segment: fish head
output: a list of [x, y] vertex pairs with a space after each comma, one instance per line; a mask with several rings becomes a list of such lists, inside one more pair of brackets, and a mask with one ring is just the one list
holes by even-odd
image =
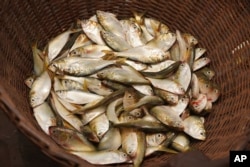
[[49, 70], [53, 72], [56, 72], [59, 66], [58, 65], [56, 62], [52, 62], [54, 63], [51, 63], [48, 67]]
[[205, 140], [206, 138], [206, 132], [204, 126], [204, 118], [202, 117], [195, 116], [191, 116], [187, 118], [184, 121], [184, 132], [191, 136], [192, 137], [199, 140]]
[[58, 143], [58, 144], [63, 145], [67, 144], [68, 140], [72, 137], [72, 135], [66, 131], [63, 131], [65, 130], [58, 128], [60, 127], [52, 126], [50, 127], [49, 128], [49, 133], [52, 139]]
[[214, 87], [211, 89], [212, 90], [208, 92], [207, 95], [208, 101], [215, 102], [219, 97], [221, 93], [220, 89], [218, 87]]
[[33, 107], [33, 108], [43, 103], [44, 101], [43, 96], [38, 94], [38, 93], [35, 94], [31, 93], [30, 95], [30, 99], [29, 99], [31, 107]]
[[204, 75], [210, 80], [215, 76], [215, 71], [214, 71], [211, 69], [206, 67], [201, 70]]

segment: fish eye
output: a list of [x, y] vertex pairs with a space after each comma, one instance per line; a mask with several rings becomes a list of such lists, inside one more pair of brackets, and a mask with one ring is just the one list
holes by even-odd
[[210, 86], [207, 84], [204, 86], [207, 88]]
[[200, 135], [204, 136], [206, 134], [204, 132], [200, 132]]
[[208, 71], [207, 70], [207, 74], [210, 74], [212, 72]]
[[220, 92], [216, 89], [213, 91], [216, 93]]
[[157, 134], [157, 137], [160, 138], [162, 137], [162, 134]]
[[101, 136], [102, 134], [103, 133], [99, 132], [98, 131], [97, 136]]

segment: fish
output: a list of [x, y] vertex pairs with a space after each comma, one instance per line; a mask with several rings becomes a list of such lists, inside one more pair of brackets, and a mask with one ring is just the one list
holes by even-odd
[[96, 44], [101, 45], [105, 45], [105, 41], [103, 39], [101, 35], [101, 31], [103, 30], [102, 26], [97, 22], [92, 20], [86, 19], [85, 20], [81, 20], [77, 21], [81, 24], [82, 29], [88, 38]]
[[171, 144], [172, 147], [176, 150], [181, 152], [185, 152], [191, 149], [190, 146], [190, 141], [188, 137], [188, 136], [183, 133], [179, 133], [173, 140]]
[[130, 46], [128, 42], [119, 36], [116, 35], [111, 32], [102, 30], [101, 33], [101, 35], [106, 44], [111, 48], [116, 51], [124, 51], [128, 49], [132, 48], [132, 46]]
[[183, 120], [184, 130], [184, 132], [193, 138], [199, 140], [205, 140], [206, 138], [206, 132], [204, 126], [204, 117], [200, 117], [192, 115]]
[[46, 100], [50, 93], [52, 85], [51, 79], [47, 71], [44, 71], [35, 79], [30, 89], [29, 94], [29, 102], [31, 106], [33, 108], [41, 104]]
[[194, 73], [192, 73], [191, 81], [190, 85], [191, 93], [191, 97], [196, 99], [197, 97], [198, 99], [199, 93], [199, 82], [196, 74]]
[[133, 88], [142, 94], [145, 95], [151, 96], [154, 95], [153, 88], [149, 85], [139, 85], [136, 84], [132, 85]]
[[122, 122], [118, 122], [113, 124], [113, 127], [122, 128], [128, 128], [137, 129], [146, 132], [165, 132], [169, 131], [169, 128], [165, 126], [165, 125], [161, 123], [156, 120], [157, 121], [152, 120], [148, 120], [143, 117], [142, 119], [130, 120], [131, 121]]
[[85, 46], [93, 44], [92, 43], [92, 42], [84, 33], [80, 33], [82, 34], [79, 34], [74, 43], [71, 47], [69, 51], [70, 52], [76, 49], [76, 48], [80, 48]]
[[168, 26], [157, 20], [153, 18], [149, 18], [145, 17], [143, 21], [144, 21], [144, 24], [149, 33], [153, 36], [156, 37], [162, 34], [168, 33], [169, 31], [169, 30]]
[[207, 102], [207, 96], [204, 94], [202, 94], [200, 93], [197, 98], [198, 99], [191, 99], [190, 104], [191, 105], [189, 105], [193, 112], [197, 113], [195, 114], [199, 114], [205, 109]]
[[204, 54], [206, 51], [206, 49], [204, 48], [195, 48], [195, 60], [198, 60], [203, 54], [204, 56]]
[[122, 141], [121, 134], [120, 135], [120, 130], [117, 128], [111, 127], [102, 138], [99, 143], [97, 148], [99, 149], [97, 150], [118, 150], [121, 145]]
[[49, 70], [53, 71], [51, 72], [61, 71], [67, 74], [69, 74], [75, 76], [85, 76], [90, 75], [108, 66], [113, 65], [117, 62], [116, 61], [108, 60], [101, 60], [96, 58], [92, 58], [74, 57], [68, 57], [64, 58], [52, 63], [49, 67]]
[[117, 99], [112, 102], [108, 104], [106, 113], [109, 121], [113, 123], [114, 123], [114, 124], [119, 122], [118, 116], [116, 112], [116, 108], [117, 106], [122, 104], [123, 102], [123, 98], [119, 98]]
[[207, 57], [201, 57], [203, 58], [199, 58], [199, 59], [194, 61], [192, 68], [193, 71], [196, 71], [207, 65], [211, 62], [211, 59]]
[[93, 45], [88, 45], [81, 47], [76, 48], [69, 52], [69, 56], [77, 56], [89, 58], [100, 58], [106, 54], [101, 51], [104, 50], [112, 50], [107, 46], [103, 45], [91, 44]]
[[49, 127], [52, 126], [56, 126], [56, 117], [53, 111], [48, 103], [49, 102], [45, 102], [40, 105], [33, 108], [33, 114], [37, 122], [43, 131], [47, 134], [49, 134]]
[[[146, 72], [142, 71], [141, 73], [146, 77], [149, 77], [158, 79], [162, 79], [167, 78], [173, 74], [173, 73], [177, 71], [177, 70], [181, 64], [181, 62], [179, 61], [177, 61], [166, 68], [160, 71], [156, 72]], [[188, 71], [187, 73], [189, 74]], [[183, 71], [184, 73], [184, 70]], [[190, 72], [191, 74], [191, 71]]]
[[44, 60], [44, 55], [42, 51], [39, 48], [38, 50], [37, 42], [35, 42], [35, 44], [34, 42], [32, 46], [33, 60], [33, 64], [34, 62], [33, 68], [35, 76], [39, 76], [44, 70], [44, 66], [45, 66], [44, 62], [43, 58]]
[[170, 32], [166, 33], [164, 33], [157, 36], [148, 42], [146, 45], [152, 47], [158, 48], [164, 51], [165, 52], [169, 50], [175, 42], [176, 40], [176, 35], [174, 33]]
[[73, 89], [71, 90], [60, 90], [56, 91], [57, 96], [62, 99], [70, 103], [77, 104], [85, 104], [96, 101], [96, 100], [100, 100], [104, 98], [104, 97], [93, 93], [87, 92], [80, 90]]
[[131, 161], [130, 157], [125, 153], [123, 151], [115, 150], [103, 150], [101, 151], [83, 151], [79, 152], [75, 151], [70, 151], [71, 154], [75, 155], [92, 164], [99, 165], [117, 164], [122, 163], [126, 163]]
[[60, 116], [62, 118], [78, 131], [81, 132], [81, 128], [83, 124], [82, 123], [80, 119], [75, 115], [74, 115], [62, 105], [58, 99], [58, 98], [55, 92], [53, 91], [51, 91], [51, 97], [52, 95], [51, 101], [55, 107], [55, 108], [57, 112]]
[[140, 131], [136, 132], [137, 141], [138, 145], [137, 146], [136, 154], [133, 160], [133, 166], [136, 167], [140, 167], [143, 161], [144, 156], [146, 151], [146, 136], [144, 132]]
[[166, 91], [158, 88], [155, 88], [153, 89], [155, 94], [163, 99], [167, 104], [174, 105], [178, 103], [179, 97], [177, 94]]
[[106, 55], [102, 57], [105, 59], [111, 59], [114, 57], [120, 57], [125, 58], [143, 63], [151, 64], [158, 63], [170, 58], [170, 54], [169, 52], [165, 52], [162, 50], [154, 47], [146, 46], [148, 45], [145, 45], [136, 47], [128, 49], [119, 52], [103, 51], [107, 54]]
[[150, 114], [152, 115], [168, 127], [178, 130], [182, 130], [184, 128], [184, 124], [180, 117], [179, 116], [175, 111], [171, 110], [170, 110], [163, 105], [159, 105], [150, 109]]
[[95, 132], [90, 128], [89, 124], [87, 125], [85, 125], [81, 126], [81, 133], [90, 141], [94, 143], [99, 143], [100, 141], [100, 140]]
[[103, 27], [106, 31], [114, 33], [115, 35], [123, 39], [125, 39], [125, 34], [123, 30], [122, 24], [120, 22], [113, 13], [103, 11], [99, 10], [97, 10], [96, 13], [97, 18], [102, 27]]
[[98, 72], [97, 73], [98, 78], [103, 79], [105, 79], [121, 83], [126, 84], [149, 84], [149, 81], [144, 78], [140, 73], [135, 70], [131, 70], [131, 67], [127, 66], [126, 65], [127, 68], [124, 67], [126, 66], [121, 66], [124, 68], [116, 67], [114, 67], [106, 68]]
[[147, 147], [150, 146], [157, 146], [161, 144], [167, 137], [164, 133], [149, 133], [151, 134], [146, 134], [146, 139]]
[[94, 145], [90, 142], [80, 133], [74, 130], [62, 127], [54, 126], [50, 126], [49, 129], [49, 134], [52, 139], [59, 145], [65, 149], [67, 150], [74, 151], [87, 151], [85, 152], [91, 151], [95, 151], [96, 149]]
[[153, 87], [161, 89], [175, 94], [182, 95], [186, 92], [185, 91], [183, 87], [178, 83], [175, 81], [168, 79], [164, 78], [166, 79], [158, 79], [146, 77], [146, 79], [148, 79], [151, 83], [153, 86]]
[[131, 88], [132, 89], [126, 89], [124, 95], [123, 100], [123, 104], [122, 102], [124, 110], [127, 110], [127, 108], [136, 103], [139, 101], [140, 97], [137, 91]]
[[30, 75], [32, 76], [27, 77], [24, 82], [27, 87], [30, 88], [31, 88], [33, 83], [35, 79], [35, 75]]
[[156, 96], [144, 96], [138, 100], [139, 101], [129, 106], [123, 109], [127, 112], [129, 112], [139, 107], [146, 105], [152, 106], [159, 105], [163, 104], [164, 102], [160, 97]]
[[101, 106], [94, 108], [85, 112], [81, 115], [80, 114], [81, 120], [83, 125], [86, 125], [91, 121], [102, 114], [106, 112], [106, 106]]
[[124, 31], [125, 33], [125, 37], [128, 43], [133, 47], [141, 46], [145, 44], [145, 42], [142, 37], [142, 31], [140, 26], [133, 20], [120, 20], [121, 23]]
[[145, 72], [158, 72], [163, 70], [167, 68], [176, 62], [177, 61], [170, 60], [166, 59], [168, 60], [165, 60], [161, 62], [153, 64], [148, 65], [148, 67], [144, 70], [142, 71]]
[[89, 125], [91, 129], [95, 132], [99, 139], [101, 139], [104, 135], [109, 129], [109, 121], [105, 113], [104, 113], [100, 115], [95, 118], [89, 122]]
[[181, 85], [181, 86], [184, 90], [186, 92], [190, 84], [191, 80], [191, 74], [192, 76], [190, 66], [189, 67], [188, 63], [185, 62], [180, 64], [179, 64], [178, 68], [179, 67], [174, 75], [172, 76], [174, 81], [175, 81]]
[[70, 35], [73, 33], [79, 32], [81, 30], [77, 29], [70, 29], [60, 34], [48, 42], [47, 50], [48, 60], [50, 62], [55, 59], [63, 48], [65, 44], [66, 44], [69, 39]]
[[205, 75], [210, 81], [215, 75], [215, 71], [207, 67], [204, 67], [199, 70], [194, 73], [199, 73]]

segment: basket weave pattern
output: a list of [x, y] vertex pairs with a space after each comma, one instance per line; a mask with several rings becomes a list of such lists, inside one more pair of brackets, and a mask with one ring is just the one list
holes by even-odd
[[[203, 152], [212, 159], [216, 159], [228, 156], [229, 150], [234, 149], [234, 144], [236, 139], [246, 134], [246, 130], [250, 127], [250, 29], [250, 1], [205, 1], [187, 0], [183, 1], [123, 0], [107, 0], [103, 1], [85, 0], [71, 0], [36, 1], [30, 0], [25, 1], [19, 0], [1, 0], [0, 5], [0, 69], [0, 109], [6, 112], [9, 117], [23, 133], [41, 148], [43, 152], [52, 158], [68, 166], [94, 166], [72, 155], [67, 154], [66, 152], [54, 143], [50, 137], [44, 134], [34, 119], [32, 114], [32, 110], [28, 102], [28, 95], [29, 89], [24, 85], [24, 81], [32, 72], [33, 65], [32, 58], [31, 43], [35, 41], [39, 41], [39, 46], [42, 47], [53, 37], [67, 29], [73, 23], [78, 19], [88, 18], [94, 14], [96, 10], [102, 10], [111, 12], [117, 14], [119, 19], [132, 17], [131, 9], [140, 12], [147, 12], [146, 16], [155, 18], [169, 26], [172, 31], [178, 30], [191, 33], [199, 40], [198, 46], [203, 47], [207, 49], [206, 55], [212, 60], [210, 67], [216, 71], [215, 82], [221, 85], [222, 97], [213, 105], [213, 110], [206, 119], [205, 126], [207, 130], [207, 140], [203, 142], [194, 142], [193, 146]], [[146, 159], [142, 166], [152, 166], [152, 164], [162, 164], [173, 155], [160, 154]]]

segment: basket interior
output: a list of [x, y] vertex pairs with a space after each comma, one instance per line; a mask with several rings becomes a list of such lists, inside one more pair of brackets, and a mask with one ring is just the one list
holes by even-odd
[[[249, 120], [250, 116], [250, 79], [249, 75], [250, 71], [250, 1], [220, 1], [199, 1], [187, 0], [182, 3], [179, 1], [162, 1], [142, 0], [138, 1], [130, 0], [115, 0], [97, 1], [91, 0], [57, 1], [9, 1], [5, 0], [0, 2], [0, 68], [0, 97], [1, 99], [0, 108], [7, 112], [10, 118], [18, 127], [23, 132], [45, 152], [50, 157], [64, 164], [75, 166], [94, 166], [72, 155], [68, 154], [60, 148], [46, 135], [41, 130], [38, 126], [33, 117], [31, 108], [28, 102], [28, 94], [29, 90], [24, 83], [24, 79], [31, 75], [33, 66], [32, 58], [31, 43], [38, 41], [39, 46], [43, 47], [50, 39], [68, 28], [79, 19], [88, 18], [94, 14], [96, 10], [101, 10], [113, 12], [117, 15], [119, 19], [131, 17], [133, 16], [131, 11], [146, 12], [146, 16], [155, 18], [169, 26], [171, 31], [179, 30], [182, 32], [188, 32], [194, 35], [199, 41], [198, 46], [207, 49], [206, 55], [212, 60], [209, 66], [217, 72], [214, 81], [220, 85], [222, 94], [218, 101], [214, 104], [212, 112], [207, 116], [205, 125], [207, 132], [207, 139], [203, 142], [194, 142], [193, 147], [204, 152], [209, 158], [214, 159], [225, 157], [233, 147], [235, 140], [244, 134], [247, 128], [250, 124]], [[173, 156], [166, 154], [158, 154], [148, 158], [144, 161], [143, 166], [152, 166], [152, 164], [161, 164]]]

